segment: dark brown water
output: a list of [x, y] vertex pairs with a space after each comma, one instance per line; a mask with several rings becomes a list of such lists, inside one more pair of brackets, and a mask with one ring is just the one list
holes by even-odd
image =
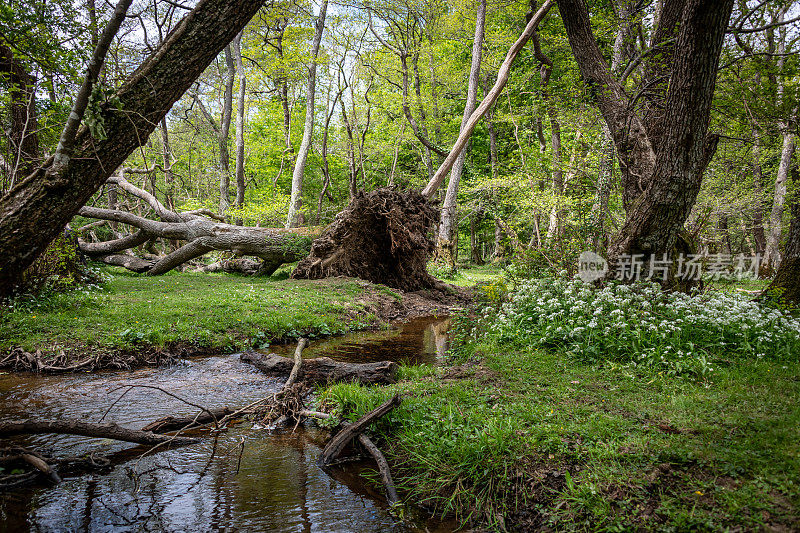
[[[310, 428], [277, 432], [252, 429], [245, 423], [226, 432], [217, 439], [141, 457], [143, 450], [128, 444], [71, 436], [41, 435], [18, 441], [59, 456], [78, 455], [94, 451], [117, 455], [111, 472], [65, 478], [61, 484], [48, 488], [27, 488], [0, 494], [0, 531], [284, 531], [288, 532], [371, 531], [448, 531], [452, 526], [431, 520], [415, 509], [403, 522], [389, 513], [380, 488], [365, 484], [353, 466], [325, 472], [315, 464], [327, 434]], [[234, 355], [219, 357], [195, 358], [176, 366], [116, 372], [54, 376], [0, 374], [0, 420], [63, 418], [99, 422], [103, 418], [136, 429], [166, 414], [192, 414], [197, 410], [154, 389], [135, 388], [118, 400], [129, 384], [158, 386], [186, 400], [209, 407], [241, 407], [278, 388], [283, 380], [265, 377]], [[303, 357], [327, 356], [350, 361], [392, 360], [434, 364], [446, 348], [447, 320], [423, 318], [396, 330], [355, 334], [311, 343]], [[294, 347], [271, 347], [271, 352], [291, 351]]]

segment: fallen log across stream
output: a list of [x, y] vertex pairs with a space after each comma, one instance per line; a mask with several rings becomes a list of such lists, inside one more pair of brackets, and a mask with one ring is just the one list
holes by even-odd
[[[320, 357], [312, 359], [305, 359], [297, 379], [309, 385], [320, 383], [347, 382], [355, 382], [363, 385], [396, 383], [398, 367], [397, 363], [390, 361], [385, 361], [373, 363], [350, 363], [335, 361], [327, 357]], [[240, 359], [244, 362], [251, 364], [269, 376], [282, 376], [289, 375], [293, 367], [292, 359], [273, 354], [264, 354], [259, 352], [249, 351], [241, 354]]]

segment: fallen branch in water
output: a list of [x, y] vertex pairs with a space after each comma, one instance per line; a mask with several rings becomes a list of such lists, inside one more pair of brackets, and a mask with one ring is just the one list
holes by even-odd
[[143, 431], [158, 433], [163, 433], [184, 430], [196, 426], [213, 423], [219, 424], [221, 420], [235, 412], [228, 407], [200, 411], [197, 415], [181, 417], [167, 416], [152, 422], [140, 429]]
[[319, 460], [319, 464], [323, 466], [328, 465], [337, 458], [347, 444], [367, 429], [370, 424], [387, 414], [402, 403], [399, 395], [396, 395], [368, 413], [367, 413], [354, 423], [346, 426], [339, 432], [332, 437], [321, 453]]
[[[377, 463], [382, 480], [386, 489], [388, 503], [393, 506], [400, 501], [393, 481], [388, 463], [380, 449], [364, 434], [362, 433], [358, 435], [358, 440], [373, 457]], [[330, 414], [309, 410], [302, 410], [299, 415], [311, 418], [330, 419]], [[345, 428], [351, 425], [347, 423], [343, 423]]]
[[22, 421], [0, 422], [0, 434], [4, 437], [27, 434], [67, 434], [110, 439], [146, 445], [156, 445], [168, 442], [176, 444], [189, 444], [199, 442], [196, 438], [167, 436], [145, 431], [124, 428], [114, 423], [98, 424], [72, 420], [51, 420], [49, 421]]
[[[354, 382], [362, 384], [388, 384], [395, 383], [398, 369], [397, 363], [386, 361], [374, 363], [348, 363], [335, 361], [325, 357], [304, 360], [302, 370], [297, 378], [307, 384], [341, 382]], [[245, 352], [239, 357], [242, 361], [251, 364], [266, 374], [272, 376], [280, 376], [290, 374], [293, 364], [291, 359], [274, 354], [264, 354], [256, 352]]]

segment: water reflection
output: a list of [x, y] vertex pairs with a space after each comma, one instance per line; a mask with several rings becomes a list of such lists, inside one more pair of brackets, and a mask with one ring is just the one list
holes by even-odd
[[[312, 341], [303, 353], [304, 357], [328, 356], [336, 360], [351, 362], [375, 362], [389, 360], [410, 364], [435, 364], [442, 361], [448, 348], [448, 334], [451, 322], [449, 318], [424, 317], [412, 320], [400, 326], [387, 330], [350, 333], [342, 336]], [[266, 351], [290, 357], [294, 350], [294, 345], [272, 345]]]
[[[43, 435], [21, 439], [17, 442], [56, 451], [58, 455], [76, 455], [99, 449], [123, 457], [109, 473], [75, 476], [52, 488], [31, 488], [0, 494], [0, 531], [269, 531], [290, 532], [451, 530], [449, 525], [431, 521], [399, 522], [387, 510], [380, 490], [366, 486], [350, 468], [326, 473], [315, 464], [327, 434], [310, 429], [274, 434], [244, 426], [231, 429], [214, 442], [209, 439], [201, 443], [140, 458], [140, 448], [121, 443], [71, 436]], [[114, 405], [125, 385], [156, 385], [194, 403], [215, 407], [244, 405], [274, 390], [283, 380], [265, 377], [233, 355], [194, 359], [173, 367], [59, 376], [0, 375], [0, 419], [41, 418], [73, 418], [97, 422], [107, 410], [106, 419], [134, 429], [166, 414], [190, 414], [194, 408], [152, 389], [134, 389]], [[414, 322], [401, 329], [316, 342], [304, 356], [323, 355], [357, 361], [393, 359], [411, 362], [434, 362], [445, 355], [447, 320]]]

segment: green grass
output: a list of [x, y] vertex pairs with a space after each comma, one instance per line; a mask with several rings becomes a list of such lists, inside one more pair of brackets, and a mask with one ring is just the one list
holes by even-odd
[[356, 300], [371, 286], [355, 280], [336, 279], [312, 281], [245, 277], [227, 274], [173, 273], [157, 277], [147, 277], [128, 273], [120, 269], [107, 269], [114, 277], [99, 290], [82, 290], [54, 295], [44, 299], [20, 301], [0, 315], [0, 351], [19, 345], [25, 350], [47, 349], [57, 345], [79, 350], [84, 347], [127, 347], [139, 343], [156, 346], [179, 342], [218, 349], [242, 348], [252, 341], [264, 343], [277, 339], [304, 336], [323, 336], [366, 327], [375, 321]]
[[502, 278], [503, 272], [500, 266], [490, 263], [479, 266], [459, 267], [455, 275], [454, 275], [443, 280], [451, 284], [464, 287], [469, 287], [486, 283], [496, 282]]
[[719, 368], [711, 381], [669, 377], [644, 369], [625, 369], [613, 364], [586, 366], [553, 352], [514, 347], [492, 342], [471, 346], [466, 352], [474, 354], [469, 364], [441, 369], [435, 377], [429, 367], [402, 370], [403, 381], [389, 388], [334, 385], [320, 396], [324, 405], [354, 419], [396, 392], [404, 394], [404, 403], [378, 424], [376, 433], [409, 500], [433, 506], [438, 513], [451, 514], [491, 528], [517, 527], [593, 530], [722, 530], [740, 525], [751, 530], [780, 525], [793, 529], [799, 528], [800, 484], [800, 408], [800, 365], [763, 362]]

